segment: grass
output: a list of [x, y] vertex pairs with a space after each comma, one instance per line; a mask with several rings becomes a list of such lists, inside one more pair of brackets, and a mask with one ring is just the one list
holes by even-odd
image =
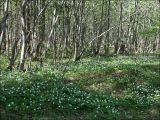
[[[56, 70], [48, 67], [44, 69], [36, 71], [32, 75], [28, 73], [20, 73], [15, 71], [11, 73], [6, 72], [2, 70], [0, 83], [2, 87], [0, 88], [1, 92], [0, 99], [1, 104], [0, 105], [5, 113], [11, 115], [12, 118], [21, 119], [26, 119], [30, 114], [33, 120], [41, 119], [62, 120], [91, 120], [134, 119], [141, 120], [156, 119], [160, 119], [160, 72], [159, 59], [155, 57], [146, 56], [118, 56], [116, 57], [105, 57], [85, 58], [78, 62], [71, 62], [69, 65], [64, 62], [59, 65], [59, 68], [65, 69], [63, 68], [66, 67], [66, 73], [62, 78], [60, 69]], [[19, 113], [21, 117], [19, 115], [15, 116], [15, 113]], [[7, 118], [6, 117], [3, 113], [3, 118]], [[16, 99], [19, 98], [19, 101]]]

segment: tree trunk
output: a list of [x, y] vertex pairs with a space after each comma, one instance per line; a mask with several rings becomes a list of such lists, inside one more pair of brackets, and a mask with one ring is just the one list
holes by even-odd
[[24, 70], [25, 60], [26, 55], [27, 43], [27, 28], [26, 30], [27, 26], [27, 18], [26, 20], [27, 16], [27, 12], [28, 0], [22, 0], [21, 13], [21, 24], [22, 28], [21, 33], [21, 50], [20, 59], [19, 66], [19, 70], [22, 71]]
[[6, 30], [7, 24], [8, 14], [9, 0], [5, 0], [4, 5], [4, 11], [3, 9], [4, 15], [1, 21], [0, 22], [0, 54], [2, 49], [2, 44], [5, 40], [6, 34]]

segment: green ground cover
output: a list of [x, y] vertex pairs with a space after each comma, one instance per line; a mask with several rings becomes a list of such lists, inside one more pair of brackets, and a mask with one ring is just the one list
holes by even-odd
[[[78, 62], [72, 62], [69, 64], [65, 62], [59, 64], [58, 69], [55, 66], [47, 65], [51, 67], [45, 67], [41, 69], [33, 69], [32, 73], [28, 72], [22, 73], [23, 72], [14, 71], [10, 72], [4, 69], [6, 65], [5, 64], [5, 58], [0, 60], [1, 65], [0, 66], [1, 71], [0, 80], [0, 103], [1, 119], [7, 119], [11, 118], [16, 120], [23, 119], [28, 119], [28, 118], [36, 120], [42, 119], [57, 120], [107, 120], [107, 119], [111, 120], [116, 119], [116, 120], [133, 119], [141, 120], [156, 119], [160, 119], [160, 72], [159, 59], [155, 57], [149, 56], [118, 56], [114, 57], [105, 57], [85, 58]], [[62, 75], [62, 69], [67, 69], [63, 77]]]

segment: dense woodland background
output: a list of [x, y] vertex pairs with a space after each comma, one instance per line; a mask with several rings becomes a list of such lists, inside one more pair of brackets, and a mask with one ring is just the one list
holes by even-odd
[[41, 119], [50, 120], [131, 120], [156, 120], [160, 119], [160, 53], [160, 0], [0, 0], [0, 119], [5, 120], [23, 120], [29, 119], [37, 120]]
[[108, 55], [111, 53], [120, 54], [133, 54], [140, 53], [144, 54], [149, 53], [157, 53], [160, 46], [160, 40], [159, 36], [160, 32], [159, 28], [160, 22], [160, 18], [159, 11], [160, 13], [159, 4], [160, 4], [158, 0], [129, 0], [125, 1], [121, 0], [2, 0], [0, 7], [0, 21], [0, 50], [1, 54], [8, 56], [9, 62], [8, 68], [12, 70], [12, 69], [16, 64], [20, 70], [24, 70], [25, 62], [31, 60], [31, 61], [35, 60], [41, 62], [42, 62], [47, 58], [53, 59], [53, 63], [57, 61], [64, 58], [72, 58], [76, 61], [81, 59], [81, 57], [85, 55], [94, 56], [101, 54], [102, 55]]

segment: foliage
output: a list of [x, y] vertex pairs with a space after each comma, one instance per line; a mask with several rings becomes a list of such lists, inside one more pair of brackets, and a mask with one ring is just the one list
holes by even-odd
[[157, 33], [159, 29], [159, 26], [153, 26], [149, 28], [143, 32], [141, 34], [148, 37], [152, 37], [156, 36]]
[[[60, 76], [55, 74], [51, 71], [39, 71], [31, 75], [27, 73], [21, 73], [14, 71], [16, 72], [8, 73], [11, 75], [7, 75], [9, 74], [4, 72], [2, 74], [2, 78], [0, 82], [1, 86], [0, 91], [1, 92], [0, 96], [0, 100], [1, 106], [2, 104], [6, 111], [18, 112], [27, 114], [43, 112], [48, 110], [49, 109], [55, 109], [59, 111], [63, 111], [70, 112], [77, 110], [81, 110], [86, 109], [90, 110], [92, 109], [96, 109], [98, 113], [97, 114], [100, 112], [106, 112], [110, 115], [115, 114], [113, 110], [115, 105], [116, 105], [116, 100], [110, 96], [109, 96], [105, 94], [96, 93], [96, 94], [86, 92], [71, 84], [66, 85], [61, 83], [60, 78]], [[108, 109], [104, 109], [104, 108], [108, 108]], [[102, 106], [102, 111], [101, 109]]]
[[0, 56], [0, 71], [3, 69], [5, 69], [7, 65], [7, 58], [1, 55]]
[[[160, 93], [159, 89], [158, 80], [160, 76], [158, 76], [158, 66], [157, 68], [158, 59], [150, 57], [144, 57], [136, 58], [121, 56], [116, 57], [112, 57], [106, 58], [105, 57], [89, 58], [84, 59], [81, 61], [76, 63], [72, 63], [68, 65], [67, 70], [65, 77], [61, 76], [60, 72], [50, 68], [50, 67], [45, 68], [36, 70], [32, 73], [24, 73], [16, 71], [10, 72], [2, 71], [1, 75], [0, 86], [0, 106], [6, 110], [4, 111], [23, 114], [29, 114], [35, 116], [40, 113], [49, 113], [47, 112], [63, 113], [67, 115], [66, 117], [75, 114], [79, 112], [81, 114], [75, 117], [79, 118], [82, 113], [88, 113], [82, 117], [85, 119], [94, 120], [101, 119], [99, 120], [108, 119], [145, 119], [141, 117], [148, 119], [151, 117], [158, 119], [159, 114], [157, 111], [153, 117], [149, 110], [155, 108], [156, 112], [158, 109], [160, 98]], [[67, 81], [70, 77], [74, 76], [76, 80], [71, 81]], [[98, 88], [96, 90], [90, 89], [93, 84]], [[102, 89], [105, 85], [109, 85], [110, 89]], [[66, 63], [62, 63], [60, 67], [66, 67]], [[97, 87], [101, 83], [106, 84], [103, 86]], [[152, 116], [147, 116], [145, 113], [147, 113]]]

